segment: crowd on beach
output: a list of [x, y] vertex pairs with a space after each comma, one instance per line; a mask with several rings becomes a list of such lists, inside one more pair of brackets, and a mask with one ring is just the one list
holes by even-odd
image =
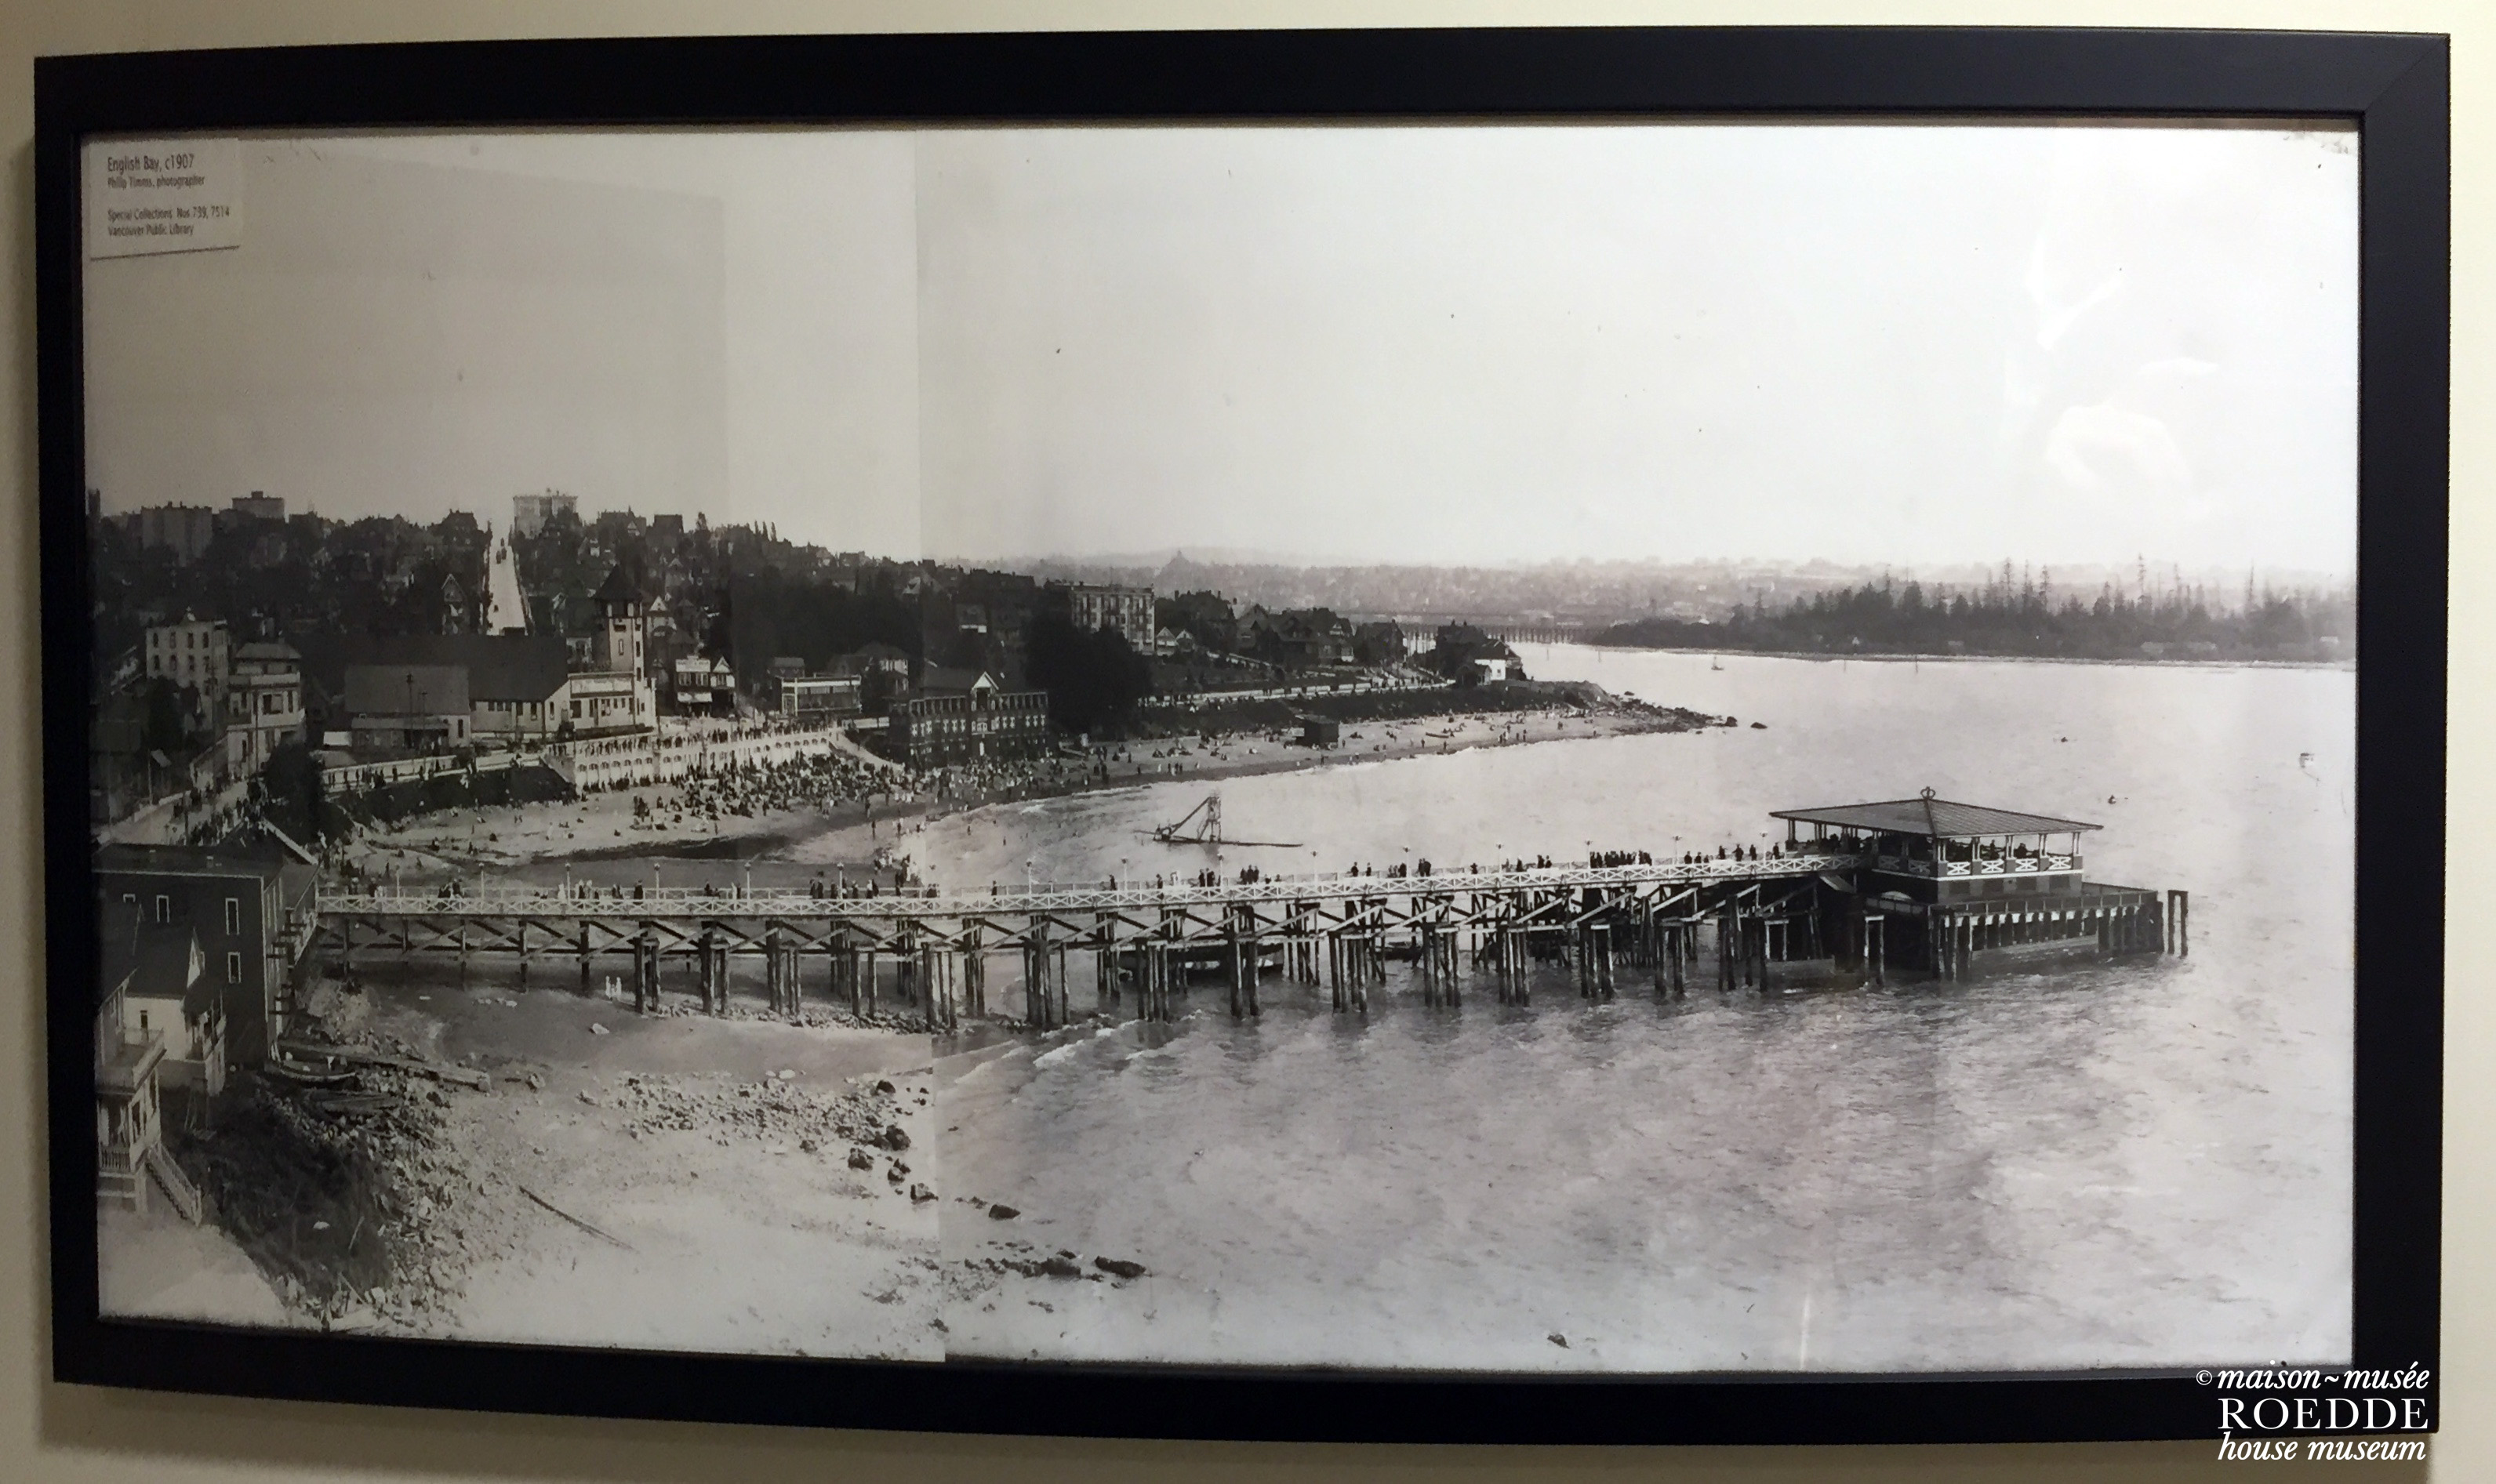
[[[1018, 757], [983, 757], [923, 768], [876, 758], [850, 742], [777, 760], [709, 766], [672, 783], [592, 787], [577, 801], [581, 819], [548, 820], [545, 846], [559, 853], [578, 831], [616, 839], [754, 831], [775, 815], [847, 815], [894, 846], [920, 826], [899, 816], [937, 814], [989, 804], [1026, 801], [1153, 781], [1316, 764], [1394, 745], [1435, 752], [1462, 745], [1524, 740], [1526, 716], [1478, 717], [1456, 715], [1384, 720], [1374, 727], [1388, 742], [1365, 741], [1359, 731], [1348, 732], [1346, 745], [1320, 750], [1295, 747], [1297, 732], [1261, 721], [1231, 729], [1195, 728]], [[492, 829], [444, 830], [437, 810], [430, 819], [404, 818], [379, 825], [367, 846], [352, 840], [320, 842], [324, 865], [351, 872], [376, 847], [418, 869], [435, 869], [464, 855], [532, 853], [529, 822], [515, 819], [515, 839], [502, 840]], [[1581, 704], [1549, 707], [1564, 736], [1572, 718], [1586, 717]], [[703, 740], [733, 739], [739, 728], [721, 723]], [[410, 851], [445, 853], [445, 859], [425, 867]], [[492, 823], [479, 809], [475, 825]]]
[[681, 787], [674, 810], [699, 818], [743, 817], [803, 809], [827, 810], [853, 804], [868, 808], [878, 797], [890, 798], [898, 792], [896, 775], [851, 754], [827, 752], [769, 764], [752, 765], [690, 777]]

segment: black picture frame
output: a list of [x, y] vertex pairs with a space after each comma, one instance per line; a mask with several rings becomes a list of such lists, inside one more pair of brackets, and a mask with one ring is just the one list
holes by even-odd
[[2439, 1307], [2449, 245], [2449, 46], [2443, 36], [2194, 31], [1768, 28], [1283, 32], [654, 39], [300, 47], [42, 58], [35, 74], [52, 1361], [61, 1381], [260, 1397], [610, 1416], [963, 1432], [1266, 1439], [1547, 1443], [1983, 1442], [2217, 1437], [2212, 1390], [2189, 1375], [1567, 1377], [735, 1358], [251, 1331], [99, 1318], [88, 1030], [97, 939], [86, 815], [89, 580], [82, 491], [80, 141], [101, 133], [556, 125], [1600, 118], [1646, 115], [1925, 117], [2285, 116], [2354, 121], [2361, 144], [2358, 777], [2354, 1115], [2354, 1364], [2365, 1368], [2437, 1367]]

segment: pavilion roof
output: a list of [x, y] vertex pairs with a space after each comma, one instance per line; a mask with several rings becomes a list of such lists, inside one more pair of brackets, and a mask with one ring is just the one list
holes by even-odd
[[1901, 800], [1775, 811], [1771, 817], [1864, 831], [1934, 838], [2047, 834], [2092, 830], [2102, 827], [2088, 822], [1946, 800], [1927, 793], [1922, 796]]

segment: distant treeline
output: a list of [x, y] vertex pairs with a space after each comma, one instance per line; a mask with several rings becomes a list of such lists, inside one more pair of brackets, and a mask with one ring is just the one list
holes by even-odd
[[725, 610], [724, 632], [708, 636], [708, 652], [728, 654], [741, 681], [759, 685], [775, 657], [800, 658], [809, 670], [821, 670], [836, 658], [881, 641], [917, 658], [921, 650], [921, 630], [915, 604], [895, 594], [888, 572], [876, 572], [857, 590], [803, 570], [785, 550], [750, 538], [733, 552], [726, 590], [719, 603]]
[[1809, 596], [1777, 610], [1757, 600], [1717, 622], [1650, 618], [1617, 624], [1591, 636], [1591, 643], [1637, 647], [1824, 653], [1957, 654], [2104, 659], [2175, 658], [2326, 660], [2354, 655], [2354, 604], [2346, 591], [2247, 592], [2237, 605], [2223, 606], [2199, 585], [2125, 594], [2109, 586], [2090, 595], [2057, 593], [2046, 585], [2006, 578], [1973, 591], [1926, 591], [1917, 582], [1881, 582]]
[[[1265, 697], [1207, 703], [1184, 712], [1158, 710], [1146, 713], [1148, 726], [1162, 735], [1176, 735], [1296, 727], [1305, 716], [1325, 717], [1346, 724], [1425, 721], [1452, 717], [1538, 712], [1556, 706], [1595, 706], [1609, 699], [1600, 689], [1584, 682], [1502, 682], [1463, 688], [1448, 687], [1316, 694], [1293, 698]], [[1695, 727], [1709, 720], [1698, 713], [1675, 709], [1657, 712]]]

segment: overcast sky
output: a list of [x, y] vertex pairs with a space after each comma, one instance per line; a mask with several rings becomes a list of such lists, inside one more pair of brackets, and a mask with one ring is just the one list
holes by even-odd
[[241, 249], [89, 264], [90, 479], [112, 510], [262, 490], [335, 514], [471, 509], [502, 525], [512, 494], [558, 486], [594, 509], [702, 510], [839, 548], [978, 558], [1228, 547], [1331, 561], [1497, 563], [1562, 558], [1814, 557], [1875, 563], [2168, 561], [2345, 572], [2354, 565], [2356, 137], [2277, 127], [1663, 126], [964, 130], [441, 137], [252, 143]]

